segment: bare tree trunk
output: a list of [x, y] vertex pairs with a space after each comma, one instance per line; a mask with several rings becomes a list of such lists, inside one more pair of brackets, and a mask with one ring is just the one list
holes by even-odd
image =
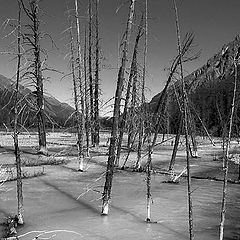
[[24, 4], [23, 0], [20, 0], [24, 10], [28, 18], [31, 22], [31, 24], [27, 25], [31, 30], [33, 34], [25, 34], [24, 36], [32, 47], [34, 54], [34, 77], [36, 80], [36, 84], [37, 106], [38, 109], [37, 112], [38, 125], [39, 145], [39, 153], [46, 154], [47, 154], [46, 139], [45, 117], [44, 106], [43, 85], [43, 81], [41, 65], [42, 65], [40, 54], [41, 54], [40, 41], [40, 21], [38, 15], [39, 8], [38, 1], [36, 0], [29, 1], [29, 8], [27, 9]]
[[136, 121], [135, 123], [136, 118], [136, 105], [137, 99], [136, 101], [137, 95], [137, 75], [134, 75], [133, 82], [132, 91], [131, 96], [132, 94], [131, 104], [129, 112], [129, 120], [130, 122], [128, 126], [128, 140], [127, 147], [129, 148], [132, 144], [135, 141], [132, 141], [133, 137], [134, 134], [135, 136], [136, 128], [135, 130]]
[[77, 49], [78, 69], [78, 76], [80, 96], [81, 111], [80, 118], [80, 127], [79, 131], [80, 131], [79, 145], [79, 154], [80, 158], [79, 163], [79, 171], [83, 171], [83, 161], [84, 157], [83, 150], [83, 144], [84, 128], [85, 124], [84, 113], [85, 115], [84, 96], [83, 86], [82, 75], [82, 57], [81, 52], [80, 33], [80, 27], [78, 11], [78, 0], [75, 0], [75, 11], [76, 15], [77, 35]]
[[[145, 0], [145, 36], [144, 47], [143, 66], [143, 71], [142, 86], [141, 99], [142, 117], [140, 113], [139, 135], [138, 144], [137, 156], [137, 160], [135, 164], [135, 168], [138, 169], [140, 168], [140, 163], [142, 152], [143, 140], [144, 130], [144, 126], [146, 115], [145, 96], [145, 91], [146, 71], [146, 61], [147, 57], [148, 31], [148, 2], [149, 1]], [[149, 126], [149, 135], [151, 134], [150, 131], [151, 131]], [[148, 150], [151, 151], [151, 150], [152, 149]]]
[[[196, 137], [196, 131], [195, 122], [192, 115], [191, 114], [189, 107], [188, 109], [189, 122], [190, 128], [190, 134], [192, 145], [192, 151], [190, 146], [190, 150], [191, 156], [193, 158], [197, 158], [198, 156], [198, 152]], [[188, 145], [191, 146], [191, 144]]]
[[192, 132], [191, 134], [191, 138], [193, 149], [192, 157], [194, 158], [198, 158], [198, 150], [197, 145], [195, 132]]
[[147, 136], [148, 134], [148, 154], [147, 169], [146, 174], [147, 172], [147, 182], [146, 180], [147, 186], [147, 216], [146, 221], [149, 222], [151, 221], [151, 169], [152, 157], [151, 138], [150, 125], [149, 123], [148, 131]]
[[89, 48], [89, 56], [88, 60], [89, 64], [89, 83], [90, 101], [90, 114], [91, 132], [91, 141], [93, 146], [95, 146], [94, 137], [94, 96], [93, 85], [92, 68], [92, 0], [89, 0], [89, 40], [88, 38], [89, 42], [88, 46]]
[[224, 156], [224, 169], [223, 167], [224, 175], [223, 193], [222, 200], [221, 218], [220, 227], [220, 234], [219, 239], [222, 240], [223, 240], [224, 234], [224, 227], [226, 215], [226, 202], [227, 190], [228, 172], [229, 168], [228, 165], [229, 153], [231, 137], [233, 121], [233, 117], [234, 115], [236, 98], [237, 86], [237, 79], [238, 75], [237, 70], [237, 63], [239, 59], [239, 53], [240, 55], [239, 51], [234, 58], [234, 66], [235, 74], [233, 95], [232, 102], [230, 119], [229, 124], [228, 138], [226, 144], [226, 148]]
[[[33, 75], [36, 82], [37, 109], [38, 132], [39, 140], [39, 153], [47, 154], [46, 138], [45, 117], [44, 107], [43, 84], [42, 67], [41, 56], [40, 37], [41, 33], [40, 28], [40, 21], [38, 15], [39, 7], [38, 2], [40, 1], [34, 0], [29, 1], [29, 8], [26, 8], [23, 0], [20, 0], [21, 4], [26, 15], [30, 22], [31, 23], [26, 25], [30, 32], [31, 33], [22, 33], [24, 40], [31, 46], [30, 50], [33, 51], [34, 58], [33, 63], [29, 68], [33, 67], [35, 69], [30, 74]], [[31, 78], [32, 80], [32, 75]]]
[[20, 34], [21, 28], [21, 4], [19, 0], [18, 1], [18, 17], [17, 38], [17, 49], [18, 53], [17, 58], [18, 62], [17, 63], [17, 72], [16, 87], [15, 91], [16, 91], [15, 97], [14, 112], [14, 150], [16, 162], [17, 178], [17, 193], [18, 211], [18, 215], [17, 213], [18, 219], [18, 224], [22, 224], [24, 223], [23, 214], [23, 201], [22, 180], [21, 161], [19, 148], [18, 133], [18, 121], [19, 113], [18, 109], [19, 93], [20, 70], [21, 64], [21, 32]]
[[120, 155], [121, 151], [122, 141], [127, 119], [129, 107], [129, 102], [132, 85], [133, 79], [137, 74], [137, 54], [139, 41], [142, 33], [142, 24], [143, 18], [142, 18], [138, 29], [138, 33], [136, 38], [135, 43], [132, 60], [129, 78], [128, 82], [126, 95], [125, 100], [124, 110], [122, 116], [122, 118], [120, 124], [119, 131], [120, 131], [119, 135], [117, 151], [115, 166], [118, 166], [119, 164]]
[[179, 126], [177, 134], [175, 138], [175, 141], [173, 151], [170, 162], [168, 171], [173, 171], [176, 157], [177, 152], [180, 138], [182, 129], [183, 121], [183, 117], [181, 114], [181, 120], [180, 118]]
[[177, 7], [176, 2], [177, 1], [173, 0], [175, 13], [176, 28], [177, 40], [178, 50], [180, 61], [180, 70], [182, 85], [183, 102], [184, 106], [184, 126], [185, 132], [186, 150], [187, 170], [188, 193], [188, 200], [189, 220], [189, 240], [193, 240], [194, 236], [193, 227], [193, 215], [192, 204], [192, 200], [191, 193], [192, 195], [191, 184], [190, 168], [189, 155], [189, 143], [188, 134], [189, 136], [188, 129], [188, 115], [187, 96], [185, 86], [184, 76], [183, 75], [182, 56], [182, 50], [180, 37], [180, 33], [178, 15]]
[[115, 158], [116, 145], [118, 129], [120, 113], [120, 105], [122, 93], [123, 85], [123, 83], [125, 72], [127, 60], [127, 55], [130, 36], [131, 32], [131, 28], [133, 19], [134, 11], [135, 0], [131, 0], [128, 19], [127, 24], [123, 46], [123, 51], [122, 60], [118, 75], [117, 86], [115, 96], [114, 110], [113, 117], [113, 122], [110, 141], [109, 154], [107, 168], [105, 184], [102, 199], [103, 200], [102, 207], [102, 214], [107, 215], [108, 213], [109, 207], [109, 203], [111, 192], [112, 183], [114, 166]]
[[87, 79], [87, 33], [85, 28], [85, 38], [84, 55], [84, 70], [85, 88], [85, 122], [86, 146], [86, 150], [88, 158], [90, 156], [89, 147], [90, 140], [89, 136], [90, 132], [89, 113], [89, 102], [88, 87], [89, 85]]
[[69, 15], [70, 28], [69, 32], [70, 36], [70, 40], [71, 40], [70, 44], [71, 60], [70, 59], [71, 65], [71, 70], [73, 83], [74, 99], [75, 112], [76, 122], [77, 137], [78, 157], [79, 169], [80, 171], [83, 170], [83, 166], [81, 166], [82, 162], [82, 152], [80, 151], [82, 146], [80, 145], [82, 144], [81, 141], [82, 136], [81, 135], [81, 120], [80, 115], [78, 101], [79, 103], [78, 98], [77, 85], [75, 71], [75, 66], [74, 47], [74, 42], [73, 33], [72, 28], [73, 30], [73, 25], [70, 19], [70, 17]]
[[43, 154], [47, 154], [46, 139], [45, 115], [44, 108], [43, 84], [43, 80], [41, 68], [41, 64], [40, 51], [41, 53], [39, 35], [40, 30], [39, 29], [40, 22], [38, 18], [38, 1], [34, 0], [32, 1], [31, 2], [31, 8], [33, 19], [32, 18], [33, 23], [34, 41], [34, 51], [35, 59], [34, 63], [35, 67], [36, 87], [37, 93], [37, 102], [38, 110], [37, 114], [38, 122], [39, 146], [39, 152]]
[[94, 140], [96, 147], [99, 147], [99, 140], [100, 142], [99, 135], [100, 128], [99, 119], [99, 23], [98, 10], [99, 0], [96, 0], [96, 21], [95, 19], [96, 25], [96, 40], [95, 38], [96, 46], [96, 57], [95, 61], [96, 66], [95, 73], [95, 84], [94, 101], [95, 99], [94, 106]]

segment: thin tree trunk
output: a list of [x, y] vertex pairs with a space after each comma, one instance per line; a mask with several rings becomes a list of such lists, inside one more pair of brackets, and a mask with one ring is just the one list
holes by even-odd
[[128, 144], [127, 151], [128, 149], [127, 155], [123, 164], [121, 168], [123, 171], [128, 160], [130, 153], [132, 150], [135, 140], [135, 139], [137, 135], [137, 131], [136, 133], [135, 131], [134, 136], [135, 137], [131, 138], [131, 143], [129, 140], [129, 146]]
[[197, 146], [196, 137], [194, 132], [191, 133], [191, 138], [193, 149], [192, 157], [194, 158], [198, 158], [198, 150]]
[[17, 49], [18, 53], [17, 58], [18, 62], [17, 63], [17, 72], [16, 87], [15, 92], [16, 90], [14, 109], [14, 151], [16, 160], [17, 180], [17, 193], [18, 211], [18, 215], [17, 213], [18, 219], [18, 224], [22, 224], [24, 223], [23, 214], [23, 200], [22, 181], [21, 162], [19, 146], [18, 135], [18, 121], [19, 113], [18, 109], [19, 93], [20, 70], [21, 64], [21, 37], [20, 39], [21, 32], [20, 34], [21, 28], [21, 4], [19, 0], [18, 1], [18, 17], [17, 38]]
[[89, 101], [88, 92], [88, 88], [87, 73], [87, 33], [85, 28], [85, 38], [84, 55], [84, 70], [85, 88], [85, 123], [86, 141], [86, 152], [88, 157], [90, 156], [89, 147], [90, 140], [89, 136], [90, 132], [89, 113]]
[[198, 151], [196, 137], [195, 131], [196, 132], [195, 122], [192, 116], [189, 107], [188, 109], [189, 122], [190, 128], [190, 134], [192, 145], [192, 151], [191, 149], [191, 145], [189, 142], [191, 157], [193, 158], [197, 158], [198, 156], [198, 154], [197, 149]]
[[189, 222], [189, 240], [193, 240], [194, 236], [193, 227], [193, 215], [192, 204], [192, 200], [191, 193], [192, 195], [191, 185], [190, 166], [189, 158], [189, 153], [188, 124], [188, 119], [187, 98], [185, 86], [185, 83], [183, 75], [182, 56], [182, 50], [180, 37], [180, 33], [178, 15], [177, 7], [176, 2], [177, 1], [173, 0], [175, 13], [176, 28], [177, 40], [178, 50], [180, 61], [180, 70], [182, 85], [183, 102], [184, 106], [184, 126], [185, 132], [186, 150], [187, 170], [188, 193], [188, 202]]
[[85, 115], [84, 96], [83, 86], [82, 75], [82, 57], [81, 52], [80, 33], [80, 27], [78, 11], [78, 0], [75, 0], [75, 11], [76, 15], [77, 35], [77, 49], [78, 69], [78, 78], [79, 84], [80, 98], [81, 110], [81, 114], [79, 114], [80, 126], [79, 133], [80, 131], [79, 145], [79, 157], [80, 155], [79, 164], [79, 171], [83, 171], [83, 161], [84, 157], [83, 150], [83, 144], [84, 128], [85, 124], [84, 113]]
[[229, 168], [228, 165], [229, 153], [231, 137], [232, 128], [233, 122], [233, 118], [235, 109], [235, 105], [237, 88], [237, 79], [238, 75], [237, 70], [237, 64], [238, 58], [237, 58], [239, 54], [237, 54], [237, 57], [234, 57], [234, 67], [235, 73], [234, 86], [232, 103], [231, 110], [230, 121], [229, 125], [228, 138], [226, 144], [226, 150], [224, 156], [224, 162], [225, 162], [223, 170], [224, 172], [224, 180], [223, 189], [222, 204], [221, 215], [220, 230], [220, 234], [219, 239], [222, 240], [223, 240], [224, 234], [224, 227], [226, 215], [226, 204], [227, 188], [228, 172]]
[[135, 0], [131, 0], [128, 19], [127, 24], [123, 46], [123, 51], [122, 60], [118, 75], [117, 86], [115, 96], [114, 110], [113, 117], [113, 122], [111, 134], [109, 152], [105, 183], [104, 188], [102, 199], [103, 203], [102, 204], [102, 214], [106, 215], [108, 214], [109, 206], [109, 202], [111, 194], [112, 183], [114, 166], [115, 158], [116, 145], [118, 129], [120, 113], [120, 105], [121, 99], [125, 72], [127, 60], [127, 55], [129, 42], [130, 38], [132, 22], [133, 20]]
[[82, 154], [80, 150], [81, 148], [81, 124], [80, 120], [81, 121], [78, 102], [79, 102], [78, 99], [77, 87], [75, 71], [75, 64], [74, 49], [74, 45], [73, 30], [72, 32], [73, 25], [71, 21], [70, 22], [70, 17], [69, 15], [70, 27], [69, 33], [70, 35], [70, 40], [71, 40], [70, 44], [71, 60], [70, 59], [71, 65], [71, 70], [73, 83], [74, 99], [75, 112], [76, 122], [77, 137], [78, 157], [79, 169], [81, 172], [81, 168], [84, 166], [81, 166]]
[[125, 100], [124, 110], [122, 116], [122, 118], [120, 124], [119, 131], [120, 131], [119, 135], [117, 151], [115, 166], [118, 166], [119, 164], [120, 155], [121, 151], [122, 141], [127, 119], [129, 108], [129, 102], [132, 85], [133, 79], [137, 74], [137, 54], [139, 41], [142, 33], [142, 24], [143, 18], [142, 18], [138, 29], [138, 33], [136, 38], [135, 43], [132, 60], [129, 78], [128, 82], [126, 95]]
[[175, 163], [176, 156], [178, 148], [180, 138], [183, 124], [183, 118], [181, 114], [181, 118], [180, 120], [177, 134], [175, 138], [175, 141], [173, 150], [170, 162], [168, 171], [173, 171]]
[[147, 169], [146, 174], [147, 172], [147, 182], [146, 180], [147, 186], [147, 216], [146, 221], [149, 222], [151, 221], [151, 169], [152, 157], [151, 138], [150, 125], [149, 123], [149, 127], [147, 135], [148, 135], [148, 154]]
[[137, 87], [137, 75], [134, 75], [132, 90], [131, 96], [132, 94], [131, 104], [129, 112], [129, 120], [130, 122], [128, 126], [128, 140], [127, 147], [129, 148], [132, 144], [133, 135], [135, 131], [135, 125], [136, 125], [135, 121], [136, 117], [136, 113], [135, 111], [136, 107]]
[[198, 114], [195, 108], [192, 106], [192, 110], [193, 109], [195, 114], [199, 120], [204, 130], [207, 135], [207, 136], [213, 145], [214, 147], [215, 145], [215, 144], [208, 131], [202, 120]]
[[89, 64], [89, 83], [90, 101], [90, 113], [91, 131], [91, 142], [93, 146], [95, 146], [94, 137], [94, 96], [93, 85], [92, 68], [92, 0], [89, 0], [89, 40], [88, 48], [89, 46], [89, 52], [88, 56], [89, 56], [88, 60]]
[[99, 119], [99, 21], [98, 10], [99, 0], [96, 0], [96, 11], [95, 9], [96, 15], [96, 21], [95, 19], [96, 25], [96, 35], [95, 39], [96, 45], [96, 51], [95, 68], [95, 84], [94, 101], [95, 99], [94, 106], [94, 140], [96, 147], [99, 147], [99, 140], [100, 142], [99, 135], [100, 128]]
[[[140, 168], [140, 163], [142, 152], [143, 140], [144, 130], [144, 126], [146, 115], [145, 96], [145, 90], [146, 72], [146, 63], [147, 57], [148, 31], [148, 4], [147, 0], [145, 0], [145, 36], [144, 47], [143, 66], [143, 73], [142, 84], [141, 101], [142, 115], [142, 117], [140, 113], [139, 135], [138, 143], [137, 156], [137, 160], [135, 164], [135, 168], [138, 169]], [[151, 134], [150, 131], [151, 131], [149, 126], [149, 133], [147, 134]]]

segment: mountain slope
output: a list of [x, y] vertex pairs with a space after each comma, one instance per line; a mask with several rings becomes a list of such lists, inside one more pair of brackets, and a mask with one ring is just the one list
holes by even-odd
[[[240, 38], [238, 35], [233, 41], [223, 46], [220, 51], [207, 61], [207, 63], [200, 68], [185, 77], [185, 81], [188, 94], [191, 114], [199, 133], [202, 133], [202, 125], [200, 122], [199, 117], [207, 128], [212, 134], [220, 136], [227, 125], [229, 117], [232, 100], [233, 90], [234, 74], [233, 57], [240, 53]], [[180, 113], [176, 97], [175, 90], [179, 91], [181, 85], [180, 81], [178, 81], [168, 89], [168, 126], [171, 132], [176, 132], [177, 128], [177, 123], [180, 119]], [[238, 64], [238, 85], [236, 105], [237, 105], [235, 116], [235, 127], [234, 132], [237, 133], [237, 130], [240, 126], [238, 119], [240, 118], [239, 96], [240, 68]], [[154, 96], [149, 104], [151, 110], [154, 111], [161, 94], [160, 93]]]
[[[53, 124], [60, 127], [71, 125], [72, 121], [70, 121], [65, 125], [66, 120], [71, 116], [74, 110], [71, 106], [65, 103], [60, 102], [56, 98], [49, 96], [44, 95], [44, 106], [47, 117], [47, 127], [52, 127]], [[13, 81], [7, 78], [0, 74], [0, 127], [3, 123], [9, 126], [12, 124], [13, 116], [14, 113], [13, 110], [15, 86]], [[20, 96], [21, 94], [20, 101], [21, 115], [19, 118], [21, 124], [27, 127], [31, 126], [36, 127], [36, 103], [35, 105], [36, 100], [34, 95], [32, 91], [24, 86], [20, 85]]]

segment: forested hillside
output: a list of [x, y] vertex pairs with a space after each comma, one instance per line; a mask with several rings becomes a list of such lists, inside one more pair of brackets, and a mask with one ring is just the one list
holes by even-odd
[[[203, 133], [203, 123], [210, 133], [216, 136], [221, 136], [223, 129], [227, 128], [230, 112], [230, 108], [232, 103], [232, 99], [234, 83], [234, 73], [233, 58], [239, 53], [240, 43], [240, 39], [238, 35], [234, 40], [228, 44], [224, 45], [220, 51], [207, 61], [207, 63], [189, 75], [185, 77], [185, 81], [188, 93], [189, 107], [193, 121], [194, 120], [197, 131], [199, 134]], [[165, 117], [163, 121], [168, 131], [176, 133], [178, 126], [181, 116], [179, 109], [179, 103], [181, 100], [178, 96], [180, 95], [181, 87], [180, 81], [177, 81], [169, 87], [168, 92]], [[239, 99], [239, 87], [237, 87], [236, 111], [234, 118], [234, 128], [233, 130], [234, 134], [238, 133], [240, 112]], [[154, 111], [161, 95], [160, 93], [153, 97], [150, 103], [150, 107], [151, 111]], [[238, 86], [240, 79], [240, 68], [238, 65]]]

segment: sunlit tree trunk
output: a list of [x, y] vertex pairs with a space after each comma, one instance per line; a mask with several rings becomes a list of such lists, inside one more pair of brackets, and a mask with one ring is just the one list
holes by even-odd
[[98, 11], [99, 0], [96, 0], [96, 11], [95, 9], [96, 18], [95, 22], [96, 26], [96, 34], [95, 39], [96, 47], [95, 72], [95, 80], [94, 99], [94, 142], [97, 148], [98, 146], [99, 148], [99, 140], [100, 142], [99, 135], [100, 128], [99, 119], [99, 18], [98, 14], [99, 10]]
[[94, 91], [93, 87], [94, 83], [93, 84], [92, 67], [92, 0], [89, 0], [89, 4], [88, 8], [89, 14], [89, 35], [88, 42], [89, 40], [88, 49], [88, 58], [89, 76], [89, 85], [90, 103], [90, 114], [91, 132], [91, 142], [93, 146], [95, 146], [94, 137]]
[[18, 1], [18, 17], [17, 38], [17, 68], [16, 83], [16, 87], [15, 91], [16, 91], [15, 95], [14, 114], [14, 150], [16, 162], [17, 178], [17, 193], [18, 211], [18, 215], [17, 213], [18, 218], [18, 222], [19, 224], [23, 224], [24, 223], [23, 214], [23, 198], [22, 181], [21, 160], [19, 147], [18, 134], [18, 122], [19, 112], [18, 108], [19, 94], [19, 85], [20, 77], [21, 57], [21, 8], [21, 4], [19, 0]]
[[227, 187], [228, 175], [229, 165], [228, 167], [229, 153], [230, 145], [232, 129], [234, 113], [235, 109], [236, 96], [237, 88], [237, 79], [238, 75], [237, 70], [238, 72], [237, 65], [240, 53], [238, 52], [234, 58], [233, 63], [234, 61], [234, 73], [235, 71], [234, 78], [234, 85], [232, 102], [230, 119], [229, 122], [229, 126], [228, 137], [226, 143], [226, 148], [224, 156], [224, 168], [223, 166], [224, 176], [223, 190], [222, 203], [221, 215], [220, 230], [220, 234], [219, 239], [222, 240], [224, 239], [224, 227], [226, 215], [226, 205]]
[[80, 155], [79, 164], [79, 171], [83, 171], [83, 161], [84, 157], [83, 150], [83, 141], [84, 131], [85, 121], [84, 116], [85, 112], [84, 99], [83, 80], [82, 75], [82, 57], [81, 52], [80, 33], [80, 25], [78, 11], [78, 0], [75, 0], [75, 10], [76, 16], [77, 36], [77, 55], [78, 63], [77, 61], [78, 73], [78, 78], [79, 86], [80, 98], [81, 110], [81, 114], [79, 114], [80, 122], [80, 130], [79, 128], [80, 135], [78, 147], [79, 147], [79, 157]]
[[117, 86], [115, 95], [115, 99], [113, 117], [113, 122], [111, 134], [109, 152], [105, 183], [104, 188], [102, 199], [102, 214], [106, 215], [108, 214], [109, 206], [109, 202], [111, 194], [112, 183], [114, 166], [117, 137], [119, 121], [120, 113], [120, 105], [122, 94], [123, 84], [125, 72], [127, 61], [127, 55], [129, 42], [130, 38], [132, 22], [133, 20], [135, 0], [131, 0], [128, 18], [126, 31], [124, 37], [121, 66], [119, 70], [117, 82]]
[[87, 155], [89, 158], [90, 154], [89, 150], [90, 136], [90, 131], [89, 114], [89, 99], [88, 86], [89, 86], [87, 78], [87, 33], [85, 28], [85, 35], [84, 58], [84, 71], [85, 89], [85, 123], [86, 141], [86, 149]]
[[82, 139], [81, 132], [81, 119], [79, 109], [79, 104], [78, 106], [79, 101], [78, 97], [77, 84], [75, 70], [75, 56], [74, 51], [75, 53], [74, 45], [73, 28], [73, 24], [70, 19], [70, 15], [69, 14], [69, 19], [70, 27], [69, 31], [70, 37], [70, 52], [71, 60], [70, 58], [71, 71], [73, 83], [74, 102], [75, 112], [76, 123], [77, 137], [78, 156], [79, 170], [81, 171], [83, 167], [82, 164], [82, 152], [80, 151], [81, 149], [81, 137]]
[[149, 222], [151, 221], [151, 169], [152, 157], [151, 140], [150, 124], [148, 124], [149, 126], [147, 131], [148, 131], [147, 135], [148, 141], [148, 157], [146, 173], [147, 174], [146, 178], [147, 190], [147, 216], [146, 221]]
[[193, 217], [192, 202], [192, 198], [191, 193], [192, 195], [191, 184], [190, 168], [189, 143], [188, 122], [189, 122], [188, 115], [187, 94], [186, 95], [185, 83], [183, 74], [182, 55], [182, 49], [180, 37], [180, 33], [178, 15], [177, 7], [176, 2], [177, 1], [173, 0], [175, 14], [176, 28], [177, 42], [179, 58], [180, 70], [181, 80], [182, 84], [183, 104], [184, 113], [183, 117], [184, 123], [185, 136], [186, 146], [186, 153], [187, 169], [187, 173], [188, 191], [187, 189], [188, 195], [188, 203], [189, 223], [189, 240], [193, 240], [194, 236], [193, 227]]

